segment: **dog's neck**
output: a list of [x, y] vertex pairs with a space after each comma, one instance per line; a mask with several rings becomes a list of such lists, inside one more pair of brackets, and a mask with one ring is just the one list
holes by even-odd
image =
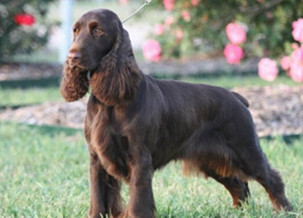
[[92, 93], [102, 104], [109, 106], [122, 105], [131, 102], [135, 98], [139, 84], [143, 75], [142, 74], [137, 65], [136, 62], [130, 62], [121, 64], [113, 71], [105, 71], [89, 73], [91, 78], [89, 79]]

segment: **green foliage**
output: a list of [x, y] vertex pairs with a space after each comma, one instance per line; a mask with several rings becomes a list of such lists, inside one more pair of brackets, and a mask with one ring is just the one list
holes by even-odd
[[[55, 1], [53, 0], [2, 0], [0, 4], [0, 51], [0, 62], [4, 60], [11, 55], [19, 53], [28, 53], [33, 51], [37, 49], [46, 44], [50, 30], [51, 23], [46, 20], [46, 15], [48, 11], [49, 3]], [[35, 17], [35, 22], [33, 25], [29, 26], [18, 25], [13, 18], [18, 14], [27, 14], [31, 15]]]
[[[42, 126], [31, 126], [0, 122], [0, 191], [1, 195], [0, 206], [0, 217], [86, 217], [89, 205], [89, 156], [82, 132], [70, 129]], [[301, 192], [303, 188], [303, 167], [302, 163], [303, 151], [303, 138], [299, 137], [286, 144], [282, 138], [277, 138], [270, 140], [261, 139], [261, 144], [272, 166], [279, 170], [285, 182], [287, 195], [294, 208], [293, 212], [287, 213], [283, 212], [277, 213], [273, 210], [265, 190], [258, 184], [254, 182], [249, 184], [252, 196], [248, 205], [244, 205], [242, 209], [236, 210], [231, 207], [232, 200], [229, 194], [223, 186], [211, 179], [206, 180], [202, 177], [192, 177], [186, 178], [182, 176], [182, 166], [178, 163], [170, 164], [162, 170], [155, 172], [153, 183], [154, 195], [157, 209], [156, 216], [160, 218], [171, 217], [193, 218], [204, 217], [252, 217], [303, 217], [303, 198]], [[128, 195], [127, 186], [123, 186], [123, 197], [126, 201]]]
[[[299, 0], [228, 0], [224, 1], [220, 0], [200, 0], [197, 6], [192, 5], [190, 0], [175, 0], [173, 10], [167, 13], [173, 16], [175, 21], [170, 28], [165, 31], [164, 34], [157, 37], [163, 47], [163, 53], [165, 57], [188, 55], [199, 52], [201, 53], [218, 52], [222, 53], [224, 47], [228, 42], [225, 31], [226, 25], [231, 22], [239, 22], [247, 26], [247, 41], [243, 46], [246, 56], [268, 56], [277, 57], [283, 53], [289, 54], [291, 49], [291, 43], [294, 42], [291, 34], [292, 30], [292, 22], [302, 16], [303, 12], [303, 1]], [[181, 41], [176, 40], [175, 33], [177, 29], [183, 30], [184, 35]], [[152, 4], [160, 10], [164, 10], [163, 0], [157, 0]], [[189, 12], [190, 16], [190, 20], [186, 21], [182, 16], [183, 11]]]

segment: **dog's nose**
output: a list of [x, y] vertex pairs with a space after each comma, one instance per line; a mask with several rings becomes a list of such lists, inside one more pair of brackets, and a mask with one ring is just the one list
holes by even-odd
[[74, 51], [70, 51], [68, 54], [68, 58], [72, 60], [79, 60], [81, 58], [81, 54], [78, 52]]

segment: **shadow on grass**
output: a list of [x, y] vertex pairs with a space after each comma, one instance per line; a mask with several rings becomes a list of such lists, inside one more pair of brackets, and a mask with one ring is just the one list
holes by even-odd
[[[31, 128], [37, 130], [42, 134], [46, 134], [49, 135], [54, 136], [60, 133], [64, 133], [66, 136], [70, 136], [74, 135], [78, 133], [80, 133], [83, 131], [80, 129], [70, 128], [61, 126], [57, 126], [41, 125], [42, 126], [34, 125], [28, 125]], [[20, 124], [22, 125], [26, 125], [27, 124]]]
[[302, 138], [302, 135], [298, 134], [291, 134], [293, 135], [289, 135], [273, 136], [269, 136], [261, 137], [261, 139], [266, 139], [264, 140], [270, 141], [274, 140], [278, 137], [279, 138], [283, 141], [286, 143], [284, 144], [290, 145], [294, 143], [294, 141], [298, 140], [298, 139]]
[[38, 88], [43, 87], [41, 88], [52, 87], [58, 87], [60, 83], [60, 79], [62, 78], [56, 77], [51, 77], [47, 78], [32, 79], [14, 80], [0, 81], [0, 88], [4, 89], [15, 88], [27, 89], [30, 88]]
[[0, 110], [8, 110], [6, 109], [14, 110], [24, 107], [33, 106], [38, 104], [20, 104], [16, 105], [18, 104], [12, 105], [1, 105], [0, 103]]
[[39, 134], [43, 135], [47, 135], [54, 136], [61, 133], [65, 134], [67, 136], [72, 136], [78, 133], [82, 133], [82, 129], [71, 128], [62, 126], [40, 125], [30, 124], [22, 123], [7, 121], [1, 121], [0, 119], [0, 125], [6, 125], [11, 126], [15, 128], [18, 128], [18, 126], [22, 126], [27, 127], [31, 129], [39, 132]]

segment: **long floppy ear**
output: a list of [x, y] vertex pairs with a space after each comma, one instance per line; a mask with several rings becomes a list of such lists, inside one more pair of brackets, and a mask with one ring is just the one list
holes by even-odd
[[122, 26], [121, 22], [116, 21], [117, 29], [117, 33], [115, 42], [110, 51], [107, 55], [102, 58], [100, 67], [98, 71], [94, 73], [90, 82], [92, 92], [96, 97], [100, 101], [107, 105], [112, 105], [121, 104], [130, 101], [135, 97], [139, 82], [141, 77], [141, 73], [139, 69], [135, 60], [130, 41], [129, 36], [127, 32]]
[[61, 94], [67, 102], [75, 101], [81, 98], [88, 92], [89, 86], [89, 82], [87, 78], [87, 72], [81, 72], [79, 68], [70, 68], [67, 62], [66, 61], [63, 71], [63, 77], [61, 83], [60, 90]]

